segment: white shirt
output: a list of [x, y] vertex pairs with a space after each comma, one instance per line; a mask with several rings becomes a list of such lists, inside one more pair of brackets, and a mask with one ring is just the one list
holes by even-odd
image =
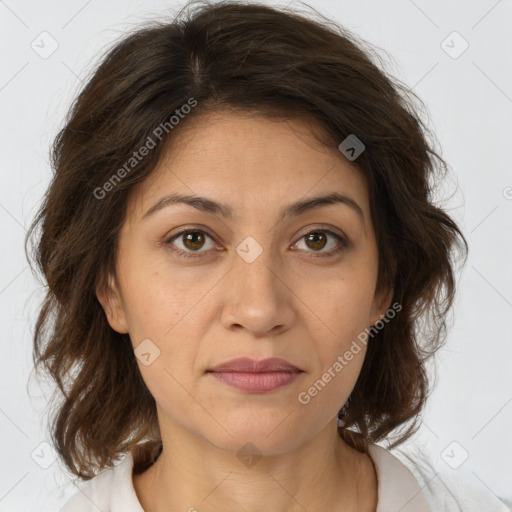
[[[465, 483], [463, 478], [456, 478], [427, 471], [419, 464], [414, 464], [409, 455], [397, 448], [392, 453], [383, 447], [374, 444], [369, 446], [369, 454], [372, 459], [376, 469], [378, 485], [378, 504], [375, 512], [510, 512], [504, 503], [490, 493], [479, 491]], [[78, 490], [58, 512], [134, 512], [144, 512], [135, 492], [132, 478], [133, 456], [128, 452], [124, 459], [112, 468], [105, 470], [90, 480], [81, 483]]]

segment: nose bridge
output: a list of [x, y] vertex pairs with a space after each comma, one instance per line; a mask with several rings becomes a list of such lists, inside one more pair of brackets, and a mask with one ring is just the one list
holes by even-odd
[[[236, 281], [241, 284], [244, 294], [253, 292], [265, 297], [267, 299], [275, 299], [274, 295], [279, 294], [279, 288], [276, 265], [278, 260], [273, 253], [270, 241], [267, 236], [263, 244], [259, 242], [252, 236], [247, 236], [236, 248], [236, 254], [233, 271], [236, 273]], [[260, 235], [260, 239], [264, 235]]]
[[278, 260], [272, 252], [270, 241], [266, 242], [265, 247], [252, 236], [248, 236], [237, 246], [232, 268], [229, 275], [222, 316], [225, 328], [229, 328], [235, 325], [241, 326], [255, 333], [264, 334], [278, 326], [289, 324], [293, 317], [293, 312], [290, 306], [289, 298], [286, 291], [287, 287], [283, 284]]

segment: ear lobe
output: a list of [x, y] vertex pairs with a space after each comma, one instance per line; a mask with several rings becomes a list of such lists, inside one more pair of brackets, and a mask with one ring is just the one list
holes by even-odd
[[114, 330], [119, 333], [124, 334], [129, 332], [127, 324], [126, 317], [121, 297], [119, 293], [118, 288], [113, 277], [109, 274], [107, 286], [98, 286], [95, 291], [99, 302], [102, 306], [110, 326]]
[[372, 312], [371, 325], [375, 325], [377, 323], [390, 307], [393, 296], [394, 289], [390, 287], [391, 288], [385, 288], [376, 291], [373, 305]]

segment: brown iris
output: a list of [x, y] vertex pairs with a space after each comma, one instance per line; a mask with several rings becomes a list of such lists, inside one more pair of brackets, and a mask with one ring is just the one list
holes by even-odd
[[312, 232], [305, 236], [306, 242], [310, 248], [315, 249], [323, 249], [327, 242], [327, 237], [325, 233], [319, 232]]
[[197, 250], [201, 248], [204, 243], [205, 239], [204, 234], [199, 231], [192, 231], [184, 234], [183, 237], [183, 242], [186, 247], [191, 250]]

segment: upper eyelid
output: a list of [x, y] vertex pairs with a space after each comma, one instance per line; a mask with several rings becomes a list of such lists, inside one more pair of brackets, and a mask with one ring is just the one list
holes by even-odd
[[190, 232], [201, 232], [205, 234], [215, 241], [215, 237], [203, 228], [186, 228], [176, 233], [171, 236], [165, 238], [165, 243], [168, 243], [172, 241], [181, 236]]

